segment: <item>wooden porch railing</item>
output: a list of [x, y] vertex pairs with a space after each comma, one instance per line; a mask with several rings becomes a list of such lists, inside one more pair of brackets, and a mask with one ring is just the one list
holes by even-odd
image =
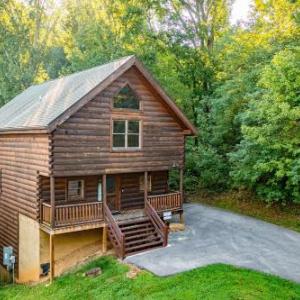
[[155, 210], [159, 212], [167, 210], [177, 210], [182, 209], [182, 194], [179, 192], [172, 192], [172, 193], [157, 195], [151, 195], [147, 198], [149, 202]]
[[156, 229], [156, 231], [160, 234], [163, 239], [163, 246], [166, 247], [168, 243], [168, 229], [167, 225], [163, 222], [158, 214], [154, 208], [151, 204], [149, 200], [147, 200], [145, 204], [145, 211], [146, 215], [150, 218], [153, 224]]
[[124, 259], [125, 255], [125, 236], [122, 232], [119, 226], [113, 216], [107, 204], [105, 202], [103, 205], [104, 218], [106, 222], [108, 225], [108, 232], [110, 239], [113, 244], [118, 256], [122, 259]]
[[[78, 225], [86, 223], [94, 222], [103, 220], [102, 206], [102, 202], [80, 202], [82, 203], [63, 204], [59, 204], [55, 206], [54, 226], [57, 227], [67, 226], [74, 225]], [[51, 205], [43, 201], [41, 211], [41, 219], [43, 223], [50, 225], [51, 223]]]

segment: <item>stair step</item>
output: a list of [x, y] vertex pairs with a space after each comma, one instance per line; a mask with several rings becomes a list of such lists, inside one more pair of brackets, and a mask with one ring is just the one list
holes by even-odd
[[154, 241], [149, 243], [141, 244], [143, 245], [132, 246], [125, 249], [125, 254], [130, 253], [136, 250], [146, 249], [150, 249], [154, 247], [155, 246], [160, 246], [158, 245], [162, 246], [163, 244], [164, 243], [160, 240], [158, 241]]
[[151, 222], [147, 223], [139, 224], [127, 226], [125, 228], [125, 226], [121, 228], [122, 232], [126, 232], [125, 233], [131, 230], [132, 230], [140, 228], [153, 228], [153, 224]]
[[147, 233], [152, 234], [150, 233], [155, 232], [155, 228], [151, 227], [147, 227], [149, 228], [142, 228], [134, 230], [128, 231], [129, 232], [124, 232], [125, 236], [125, 238], [128, 237], [130, 237], [137, 234]]
[[157, 234], [154, 229], [150, 232], [147, 232], [143, 233], [143, 232], [139, 234], [135, 235], [127, 236], [125, 236], [125, 240], [126, 242], [132, 240], [137, 239], [148, 236], [153, 235], [157, 235]]
[[137, 218], [128, 220], [124, 220], [118, 221], [118, 223], [119, 227], [123, 227], [128, 225], [128, 226], [132, 224], [143, 223], [150, 222], [149, 218], [143, 217], [139, 217]]
[[158, 236], [151, 236], [141, 239], [139, 239], [127, 242], [125, 242], [125, 249], [129, 248], [129, 246], [137, 244], [143, 244], [145, 245], [149, 243], [149, 242], [160, 241], [162, 242], [162, 239]]

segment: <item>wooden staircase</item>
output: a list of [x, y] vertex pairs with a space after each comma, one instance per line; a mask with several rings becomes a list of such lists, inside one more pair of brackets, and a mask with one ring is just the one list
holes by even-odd
[[154, 248], [163, 246], [163, 237], [157, 232], [155, 227], [151, 221], [148, 217], [140, 218], [128, 221], [124, 221], [119, 223], [118, 224], [121, 230], [125, 237], [124, 244], [125, 252], [125, 256], [131, 255], [137, 253]]
[[131, 255], [155, 248], [166, 246], [168, 237], [168, 229], [157, 213], [150, 204], [147, 204], [145, 208], [145, 212], [144, 216], [126, 220], [117, 221], [113, 216], [110, 210], [106, 204], [104, 204], [104, 216], [108, 226], [108, 236], [115, 249], [118, 256], [123, 259], [127, 256]]

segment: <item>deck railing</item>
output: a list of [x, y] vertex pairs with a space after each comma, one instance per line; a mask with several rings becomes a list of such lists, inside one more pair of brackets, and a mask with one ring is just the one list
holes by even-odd
[[162, 238], [163, 240], [163, 246], [166, 247], [168, 243], [168, 228], [167, 226], [162, 220], [154, 208], [150, 203], [149, 201], [146, 201], [145, 206], [145, 211], [146, 215], [150, 218], [156, 230]]
[[[60, 227], [65, 226], [78, 225], [86, 223], [94, 222], [103, 220], [102, 206], [102, 202], [79, 202], [81, 203], [63, 204], [59, 204], [55, 206], [54, 215], [54, 227]], [[43, 201], [41, 211], [41, 217], [42, 223], [44, 223], [51, 226], [51, 205]]]
[[122, 232], [118, 224], [114, 218], [107, 204], [105, 203], [103, 204], [104, 218], [105, 220], [108, 225], [108, 233], [110, 237], [110, 239], [113, 244], [118, 256], [122, 259], [125, 257], [125, 236]]
[[157, 195], [152, 195], [148, 196], [148, 200], [149, 202], [155, 210], [159, 212], [169, 210], [177, 210], [182, 209], [182, 196], [180, 192], [172, 192], [172, 193]]

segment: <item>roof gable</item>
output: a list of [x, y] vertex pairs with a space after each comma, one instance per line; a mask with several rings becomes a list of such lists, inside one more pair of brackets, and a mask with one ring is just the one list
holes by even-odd
[[74, 113], [92, 99], [127, 70], [134, 65], [138, 69], [151, 85], [159, 94], [166, 103], [188, 130], [187, 134], [196, 134], [196, 129], [184, 115], [172, 100], [166, 94], [150, 74], [134, 56], [128, 56], [106, 64], [61, 78], [30, 87], [13, 99], [7, 104], [0, 109], [0, 131], [4, 132], [20, 130], [39, 130], [52, 131], [70, 117]]

